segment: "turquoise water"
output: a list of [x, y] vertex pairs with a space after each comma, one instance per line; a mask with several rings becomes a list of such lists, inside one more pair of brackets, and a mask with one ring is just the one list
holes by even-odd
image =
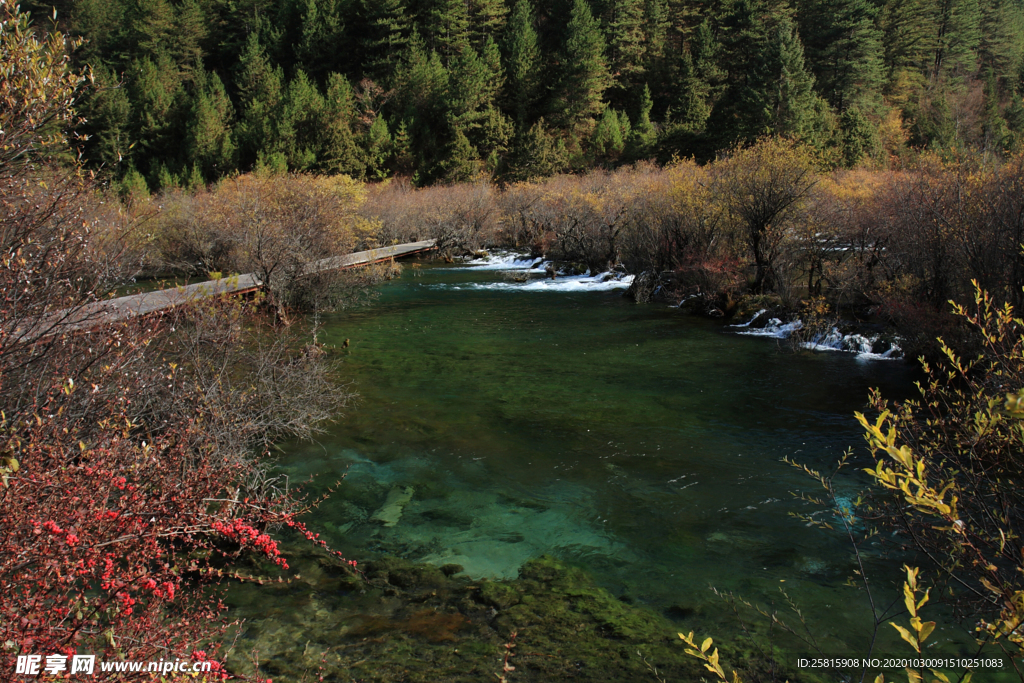
[[[662, 304], [638, 305], [621, 296], [623, 289], [568, 281], [516, 283], [497, 272], [421, 263], [383, 287], [373, 305], [326, 317], [323, 341], [335, 346], [360, 401], [316, 444], [284, 444], [280, 464], [294, 482], [317, 474], [317, 488], [345, 479], [309, 523], [347, 556], [361, 560], [391, 554], [439, 565], [457, 563], [472, 577], [513, 577], [526, 559], [548, 553], [585, 568], [621, 599], [665, 613], [683, 628], [727, 638], [739, 634], [732, 610], [709, 586], [779, 610], [787, 620], [800, 623], [785, 606], [780, 587], [800, 606], [809, 629], [825, 653], [866, 655], [871, 619], [862, 592], [844, 585], [856, 567], [848, 541], [839, 534], [807, 527], [789, 513], [814, 511], [791, 493], [820, 491], [809, 478], [780, 461], [787, 456], [817, 468], [827, 468], [848, 448], [863, 444], [852, 413], [864, 406], [870, 386], [897, 398], [911, 395], [912, 369], [896, 361], [859, 361], [853, 354], [794, 351], [774, 340], [741, 336], [721, 322], [691, 317]], [[889, 597], [900, 576], [890, 568], [876, 575], [878, 593]], [[894, 654], [911, 654], [890, 636], [886, 625], [880, 650]], [[839, 484], [851, 496], [864, 482], [852, 473]], [[955, 650], [949, 629], [932, 637], [941, 649]], [[868, 547], [868, 565], [878, 565], [877, 549]]]

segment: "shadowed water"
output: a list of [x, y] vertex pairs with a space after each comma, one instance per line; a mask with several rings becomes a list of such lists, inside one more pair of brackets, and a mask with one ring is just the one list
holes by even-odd
[[[669, 615], [682, 627], [727, 637], [736, 632], [732, 610], [708, 588], [735, 592], [750, 601], [783, 603], [782, 586], [798, 604], [825, 653], [865, 655], [870, 623], [864, 594], [844, 585], [856, 567], [848, 542], [840, 534], [809, 528], [788, 513], [814, 511], [790, 492], [818, 492], [811, 480], [780, 460], [785, 456], [825, 469], [848, 448], [863, 444], [852, 412], [863, 408], [871, 386], [893, 397], [910, 396], [912, 373], [902, 362], [858, 360], [854, 354], [795, 352], [773, 340], [738, 335], [720, 322], [691, 317], [661, 304], [637, 305], [622, 296], [624, 283], [590, 284], [583, 278], [541, 285], [508, 281], [498, 270], [419, 265], [383, 287], [373, 305], [327, 317], [322, 340], [337, 347], [350, 338], [343, 371], [363, 398], [318, 444], [285, 444], [280, 466], [295, 481], [317, 474], [318, 488], [346, 478], [309, 523], [349, 556], [362, 560], [389, 553], [438, 565], [457, 563], [472, 577], [514, 577], [523, 562], [546, 552], [583, 567], [618, 597]], [[901, 561], [893, 558], [878, 578], [879, 592], [891, 597]], [[906, 655], [911, 652], [891, 639], [886, 626], [882, 651]], [[840, 483], [850, 496], [865, 482], [852, 475]], [[942, 647], [952, 629], [932, 637]]]

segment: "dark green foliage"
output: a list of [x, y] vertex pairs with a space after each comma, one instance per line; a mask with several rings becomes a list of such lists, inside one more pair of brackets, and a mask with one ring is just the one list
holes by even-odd
[[560, 65], [555, 103], [555, 114], [558, 119], [571, 126], [585, 118], [594, 116], [602, 111], [602, 99], [604, 92], [611, 83], [605, 56], [605, 44], [598, 22], [594, 17], [587, 0], [574, 0], [567, 28], [565, 42], [560, 54]]
[[77, 0], [65, 15], [69, 28], [88, 39], [76, 58], [93, 66], [96, 86], [79, 105], [88, 137], [81, 146], [88, 164], [119, 181], [133, 169], [153, 188], [209, 182], [239, 170], [301, 170], [369, 177], [414, 173], [421, 184], [486, 172], [512, 178], [633, 161], [650, 155], [693, 154], [706, 159], [738, 142], [774, 132], [813, 143], [831, 162], [849, 164], [875, 153], [880, 128], [892, 107], [898, 108], [914, 146], [969, 147], [1000, 153], [1018, 144], [1023, 119], [1018, 77], [1024, 62], [1024, 5], [1018, 0], [629, 0], [153, 0]]
[[506, 110], [512, 112], [514, 120], [521, 126], [525, 124], [536, 100], [539, 87], [539, 73], [541, 65], [541, 56], [537, 34], [533, 26], [533, 12], [529, 0], [518, 0], [508, 24], [503, 44], [503, 52], [505, 64], [507, 102]]
[[403, 0], [362, 0], [365, 25], [365, 34], [363, 38], [363, 74], [367, 77], [390, 83], [398, 66], [400, 57], [405, 51], [410, 36], [410, 22]]
[[882, 57], [879, 31], [876, 26], [877, 7], [868, 0], [817, 0], [807, 4], [807, 8], [801, 15], [802, 25], [807, 27], [803, 32], [809, 62], [813, 65], [820, 93], [841, 113], [854, 104], [863, 107], [877, 98], [882, 79]]
[[196, 81], [197, 92], [193, 96], [186, 131], [185, 145], [188, 160], [199, 168], [204, 177], [212, 179], [222, 176], [234, 167], [235, 148], [230, 133], [230, 126], [233, 113], [231, 104], [221, 80], [217, 75], [200, 72]]

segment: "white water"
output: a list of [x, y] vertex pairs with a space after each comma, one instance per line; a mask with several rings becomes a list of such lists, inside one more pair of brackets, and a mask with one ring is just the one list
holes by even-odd
[[496, 270], [524, 270], [539, 273], [545, 272], [544, 267], [548, 262], [539, 258], [533, 258], [520, 253], [508, 252], [494, 252], [483, 258], [470, 260], [451, 269]]
[[554, 279], [542, 278], [531, 279], [524, 282], [496, 282], [468, 283], [457, 285], [427, 285], [432, 288], [458, 290], [478, 290], [532, 292], [592, 292], [609, 291], [628, 288], [633, 279], [632, 275], [620, 275], [613, 273], [604, 273], [597, 276], [584, 275], [576, 276], [559, 276]]
[[[902, 359], [902, 349], [894, 342], [886, 342], [878, 335], [869, 337], [859, 334], [844, 334], [837, 328], [833, 327], [828, 333], [820, 334], [799, 345], [803, 348], [819, 351], [834, 351], [856, 353], [858, 360], [889, 360]], [[799, 320], [783, 323], [779, 318], [771, 318], [764, 327], [756, 328], [748, 327], [765, 311], [761, 310], [745, 323], [728, 326], [735, 329], [736, 334], [784, 339], [803, 328], [803, 323]]]

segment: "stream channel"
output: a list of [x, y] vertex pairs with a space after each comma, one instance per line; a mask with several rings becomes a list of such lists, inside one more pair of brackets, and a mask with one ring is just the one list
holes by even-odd
[[[360, 564], [387, 554], [437, 566], [457, 564], [471, 580], [514, 578], [528, 559], [549, 555], [585, 571], [594, 582], [625, 603], [666, 616], [679, 630], [716, 635], [716, 643], [743, 637], [732, 609], [710, 587], [768, 606], [798, 625], [779, 588], [800, 607], [809, 629], [827, 655], [865, 656], [871, 618], [863, 592], [845, 585], [857, 565], [844, 535], [809, 527], [791, 515], [817, 509], [791, 493], [820, 491], [813, 480], [781, 461], [785, 457], [825, 470], [849, 447], [865, 455], [854, 411], [863, 409], [871, 386], [894, 398], [911, 397], [915, 372], [904, 362], [861, 358], [852, 353], [795, 351], [777, 340], [744, 335], [724, 322], [691, 317], [664, 304], [638, 305], [622, 296], [626, 283], [579, 278], [512, 280], [504, 270], [514, 265], [497, 258], [490, 262], [456, 266], [424, 261], [405, 267], [401, 277], [380, 287], [379, 298], [370, 305], [326, 317], [322, 339], [344, 358], [343, 372], [361, 398], [317, 443], [284, 443], [279, 466], [295, 483], [316, 475], [315, 491], [344, 479], [308, 522], [313, 530]], [[298, 584], [272, 596], [249, 587], [228, 596], [235, 616], [249, 618], [250, 638], [272, 631], [310, 599], [308, 585]], [[891, 600], [900, 577], [898, 557], [883, 560], [867, 545], [880, 596]], [[949, 655], [972, 652], [948, 624], [933, 635], [934, 651]], [[885, 625], [877, 652], [907, 656], [913, 652]], [[320, 593], [315, 614], [342, 609], [344, 598]], [[851, 497], [867, 483], [851, 469], [839, 485]]]

